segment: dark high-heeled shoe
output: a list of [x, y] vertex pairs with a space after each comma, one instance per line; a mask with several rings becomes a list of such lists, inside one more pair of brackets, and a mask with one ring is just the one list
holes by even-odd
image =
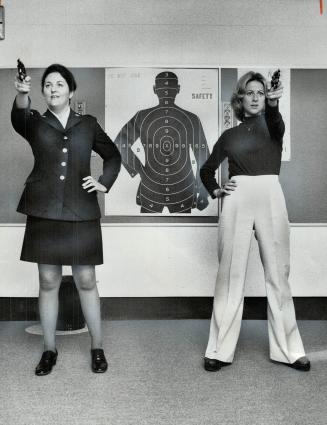
[[311, 365], [309, 360], [307, 357], [303, 356], [292, 363], [284, 363], [288, 366], [294, 369], [301, 371], [309, 371], [311, 367]]
[[304, 371], [305, 372], [310, 370], [311, 366], [309, 359], [305, 356], [303, 356], [292, 363], [280, 362], [273, 360], [270, 361], [276, 364], [281, 364], [292, 368], [300, 371]]
[[215, 372], [219, 371], [221, 368], [222, 367], [230, 365], [232, 363], [227, 363], [216, 359], [212, 359], [205, 357], [204, 360], [204, 368], [206, 371]]
[[95, 373], [105, 373], [108, 367], [108, 364], [105, 357], [103, 349], [91, 349], [91, 354], [92, 360], [91, 364], [92, 370]]
[[53, 367], [56, 363], [57, 358], [58, 354], [57, 350], [54, 352], [49, 350], [43, 352], [41, 359], [35, 370], [35, 374], [38, 376], [43, 376], [48, 374], [51, 373]]

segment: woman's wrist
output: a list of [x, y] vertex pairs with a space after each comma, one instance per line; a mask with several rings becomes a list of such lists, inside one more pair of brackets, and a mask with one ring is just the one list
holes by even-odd
[[277, 107], [278, 105], [278, 100], [276, 99], [267, 99], [268, 105], [271, 107]]
[[221, 189], [218, 188], [213, 191], [213, 195], [217, 198], [220, 198], [221, 196]]
[[27, 93], [24, 93], [18, 92], [16, 96], [15, 103], [16, 103], [16, 107], [20, 109], [24, 109], [28, 107], [29, 101], [29, 97]]

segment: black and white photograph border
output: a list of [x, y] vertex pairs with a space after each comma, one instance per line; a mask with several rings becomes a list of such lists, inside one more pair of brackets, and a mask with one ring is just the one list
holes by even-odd
[[[326, 425], [327, 357], [327, 263], [327, 195], [326, 191], [327, 75], [327, 14], [323, 0], [298, 1], [294, 0], [213, 1], [167, 0], [96, 0], [18, 1], [0, 0], [5, 10], [6, 37], [0, 40], [0, 74], [10, 72], [10, 82], [0, 79], [0, 176], [4, 215], [0, 221], [0, 345], [1, 399], [0, 422], [10, 425], [316, 425]], [[232, 85], [237, 81], [237, 68], [253, 68], [290, 69], [292, 80], [290, 103], [291, 113], [291, 159], [282, 162], [280, 181], [285, 195], [290, 222], [291, 271], [290, 280], [299, 328], [307, 355], [311, 362], [311, 372], [305, 373], [269, 361], [266, 303], [263, 272], [256, 244], [251, 245], [246, 284], [242, 327], [233, 364], [214, 373], [203, 370], [203, 358], [208, 335], [217, 264], [217, 216], [168, 214], [141, 214], [138, 208], [134, 216], [103, 216], [104, 265], [97, 267], [97, 279], [102, 309], [104, 345], [109, 366], [106, 374], [93, 374], [91, 370], [88, 332], [57, 336], [58, 359], [52, 373], [44, 377], [35, 376], [34, 369], [42, 351], [42, 337], [26, 332], [28, 326], [38, 326], [38, 277], [36, 265], [20, 262], [19, 258], [25, 226], [24, 219], [15, 213], [18, 181], [23, 185], [26, 170], [33, 163], [30, 148], [13, 132], [10, 121], [10, 110], [15, 92], [11, 84], [18, 56], [28, 69], [42, 69], [54, 62], [64, 63], [70, 68], [94, 68], [95, 81], [102, 78], [107, 68], [156, 68], [162, 70], [199, 69], [219, 69], [221, 73], [233, 73]], [[93, 111], [94, 99], [105, 106], [104, 97], [111, 94], [97, 91], [97, 84], [89, 84], [93, 96], [78, 99], [81, 109], [98, 117], [102, 127], [110, 131], [110, 118]], [[223, 110], [219, 111], [218, 135], [236, 119], [230, 116], [229, 97], [218, 87], [227, 120], [222, 119]], [[150, 105], [133, 106], [133, 110], [120, 125], [124, 125], [137, 111]], [[226, 182], [228, 168], [222, 165], [218, 182]], [[98, 199], [104, 213], [104, 203], [101, 194]], [[115, 138], [120, 129], [119, 125], [110, 137]], [[63, 274], [71, 274], [68, 266]]]

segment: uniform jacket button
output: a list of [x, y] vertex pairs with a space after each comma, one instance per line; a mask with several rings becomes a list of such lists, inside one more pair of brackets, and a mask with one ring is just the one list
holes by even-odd
[[67, 153], [68, 149], [67, 148], [63, 148], [62, 151], [65, 153]]
[[65, 178], [65, 176], [64, 175], [60, 175], [60, 180], [64, 180]]

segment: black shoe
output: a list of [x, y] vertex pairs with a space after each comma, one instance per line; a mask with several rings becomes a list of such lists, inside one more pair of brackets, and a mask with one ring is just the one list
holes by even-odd
[[308, 357], [303, 356], [292, 363], [288, 363], [280, 362], [273, 360], [271, 360], [273, 363], [285, 365], [294, 369], [301, 371], [309, 371], [311, 366], [310, 361], [306, 358]]
[[310, 362], [305, 356], [298, 359], [293, 363], [286, 363], [287, 365], [288, 366], [294, 369], [301, 371], [309, 371], [311, 366]]
[[210, 359], [206, 357], [204, 359], [204, 369], [207, 371], [215, 372], [221, 369], [221, 367], [227, 366], [231, 364], [232, 363], [228, 363], [215, 359]]
[[91, 365], [93, 373], [105, 373], [108, 367], [108, 364], [105, 357], [103, 349], [91, 349], [91, 353], [92, 361]]
[[35, 370], [35, 374], [38, 376], [43, 376], [48, 374], [51, 373], [53, 367], [56, 363], [57, 358], [58, 354], [57, 349], [56, 352], [55, 352], [48, 350], [50, 351], [44, 351], [42, 355], [41, 359]]

